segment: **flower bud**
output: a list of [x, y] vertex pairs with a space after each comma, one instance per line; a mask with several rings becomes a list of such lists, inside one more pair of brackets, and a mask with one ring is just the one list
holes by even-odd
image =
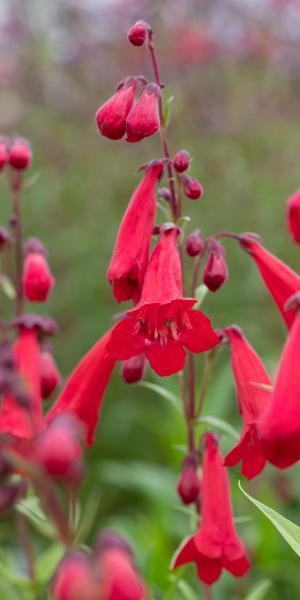
[[187, 151], [183, 150], [180, 150], [174, 155], [173, 160], [173, 166], [175, 170], [179, 173], [183, 173], [185, 171], [189, 168], [190, 160], [190, 155]]
[[1, 226], [0, 229], [0, 250], [3, 250], [3, 248], [10, 244], [11, 240], [10, 235], [8, 231], [5, 227]]
[[128, 77], [120, 82], [114, 95], [105, 102], [98, 110], [96, 114], [96, 121], [99, 133], [101, 135], [113, 140], [121, 139], [124, 135], [126, 130], [126, 118], [132, 108], [138, 85], [138, 79], [135, 77]]
[[13, 508], [15, 504], [25, 492], [24, 485], [23, 481], [18, 483], [1, 485], [0, 490], [0, 515], [2, 516], [7, 514]]
[[165, 200], [169, 202], [171, 201], [171, 193], [169, 188], [165, 187], [162, 187], [158, 189], [158, 193], [159, 197], [160, 197]]
[[9, 159], [9, 156], [6, 138], [0, 137], [0, 173]]
[[136, 46], [141, 46], [145, 43], [147, 36], [148, 32], [150, 31], [150, 27], [145, 21], [141, 20], [139, 20], [131, 27], [128, 33], [128, 39], [130, 43]]
[[287, 202], [288, 218], [288, 229], [291, 236], [294, 242], [300, 244], [300, 189], [296, 193], [289, 197]]
[[32, 152], [29, 144], [27, 140], [21, 138], [17, 138], [12, 144], [9, 150], [9, 162], [12, 167], [17, 170], [23, 170], [27, 169], [30, 165], [32, 160]]
[[48, 399], [59, 385], [61, 381], [61, 377], [52, 355], [51, 351], [48, 349], [46, 349], [41, 352], [40, 359], [41, 390], [42, 399]]
[[183, 186], [185, 195], [190, 199], [194, 200], [202, 197], [204, 191], [202, 186], [200, 182], [196, 179], [186, 174], [182, 177]]
[[218, 242], [214, 240], [210, 240], [208, 255], [207, 261], [204, 267], [202, 276], [203, 282], [211, 292], [215, 292], [227, 281], [228, 277], [228, 270], [226, 261], [225, 256], [225, 251], [223, 245]]
[[52, 598], [55, 600], [97, 600], [99, 597], [97, 586], [90, 558], [85, 552], [77, 550], [73, 550], [66, 555], [59, 565], [53, 578], [50, 587]]
[[159, 108], [160, 88], [155, 84], [149, 83], [144, 88], [136, 103], [130, 111], [126, 120], [126, 130], [127, 134], [126, 141], [131, 143], [140, 141], [144, 138], [154, 134], [159, 130], [160, 126]]
[[42, 302], [46, 301], [51, 291], [55, 281], [49, 268], [45, 249], [40, 241], [33, 238], [27, 242], [25, 250], [26, 256], [24, 263], [22, 282], [24, 293], [28, 300], [33, 301]]
[[45, 469], [51, 476], [56, 477], [72, 484], [77, 484], [82, 477], [83, 471], [81, 459], [81, 448], [78, 440], [79, 434], [79, 429], [77, 421], [69, 414], [65, 413], [61, 413], [50, 422], [46, 429], [41, 432], [36, 439], [33, 451], [33, 459]]
[[144, 376], [145, 372], [146, 362], [145, 355], [146, 354], [142, 353], [132, 357], [124, 361], [122, 365], [122, 377], [125, 382], [129, 384], [138, 382], [142, 380]]
[[177, 491], [183, 503], [187, 505], [192, 503], [196, 501], [199, 495], [200, 489], [200, 480], [197, 471], [197, 460], [195, 454], [191, 453], [185, 458], [183, 462], [180, 477], [177, 486]]
[[203, 246], [203, 241], [201, 237], [201, 233], [199, 229], [197, 229], [187, 237], [185, 243], [185, 249], [188, 256], [194, 257], [198, 255], [202, 252], [204, 245]]

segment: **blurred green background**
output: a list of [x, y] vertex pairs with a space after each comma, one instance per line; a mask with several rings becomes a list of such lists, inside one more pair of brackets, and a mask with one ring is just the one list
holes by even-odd
[[[194, 156], [190, 173], [202, 182], [206, 193], [200, 202], [185, 201], [184, 213], [193, 217], [187, 231], [199, 226], [205, 236], [220, 230], [259, 232], [268, 248], [297, 270], [300, 263], [299, 252], [290, 240], [286, 229], [285, 200], [299, 185], [300, 127], [300, 6], [297, 0], [230, 1], [174, 0], [102, 0], [76, 1], [0, 0], [0, 131], [7, 136], [21, 135], [30, 139], [35, 157], [22, 199], [25, 235], [39, 237], [46, 243], [57, 286], [46, 308], [59, 322], [60, 331], [54, 343], [56, 358], [64, 377], [111, 323], [113, 314], [119, 311], [105, 278], [121, 216], [140, 178], [137, 171], [142, 163], [162, 155], [158, 135], [135, 146], [98, 137], [93, 117], [99, 105], [109, 97], [120, 79], [131, 73], [153, 77], [145, 49], [130, 47], [125, 36], [129, 26], [140, 17], [153, 25], [165, 88], [164, 97], [174, 96], [170, 129], [171, 152], [185, 147]], [[133, 546], [139, 567], [156, 600], [179, 600], [184, 595], [170, 579], [169, 562], [181, 538], [193, 531], [193, 520], [179, 509], [175, 486], [183, 453], [178, 446], [185, 444], [185, 428], [174, 408], [164, 399], [141, 387], [124, 385], [117, 366], [106, 396], [95, 445], [87, 453], [88, 475], [82, 491], [83, 506], [92, 493], [97, 510], [88, 542], [101, 527], [113, 527], [125, 534]], [[225, 287], [205, 300], [204, 308], [216, 327], [239, 323], [273, 375], [286, 333], [282, 322], [249, 257], [230, 240], [226, 244], [230, 278]], [[268, 600], [299, 598], [300, 579], [298, 559], [269, 522], [243, 497], [237, 486], [239, 469], [233, 469], [231, 475], [235, 515], [249, 518], [238, 524], [239, 532], [247, 544], [253, 567], [246, 577], [237, 581], [226, 573], [214, 588], [214, 599], [244, 599], [255, 584], [267, 578], [273, 583], [264, 597]], [[295, 522], [300, 523], [300, 479], [298, 465], [284, 474], [269, 468], [253, 483], [244, 482], [245, 489]], [[205, 404], [205, 413], [222, 418], [240, 428], [227, 349], [220, 352]], [[0, 177], [1, 221], [5, 224], [11, 206], [4, 174]], [[202, 590], [192, 565], [183, 574], [202, 599]], [[9, 529], [3, 524], [0, 533], [3, 543], [9, 544]], [[167, 388], [176, 392], [176, 377], [163, 381]], [[1, 296], [2, 314], [9, 315], [9, 302]], [[158, 383], [158, 378], [148, 369], [145, 380]], [[223, 452], [234, 442], [222, 436]], [[37, 550], [43, 542], [36, 536]], [[164, 217], [158, 210], [158, 222]]]

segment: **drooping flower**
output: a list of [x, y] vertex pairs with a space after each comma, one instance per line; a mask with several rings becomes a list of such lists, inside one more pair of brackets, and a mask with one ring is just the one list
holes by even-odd
[[148, 594], [143, 582], [136, 569], [132, 553], [128, 545], [121, 536], [112, 531], [104, 531], [97, 539], [95, 547], [95, 561], [99, 574], [99, 597], [102, 600], [147, 600]]
[[54, 600], [96, 600], [99, 598], [97, 581], [93, 572], [92, 563], [90, 556], [82, 550], [73, 550], [68, 552], [58, 566], [50, 586], [51, 595]]
[[239, 236], [240, 245], [248, 252], [255, 262], [267, 288], [274, 300], [286, 323], [287, 327], [290, 327], [294, 319], [293, 311], [286, 309], [285, 305], [289, 297], [300, 290], [300, 276], [284, 263], [271, 253], [261, 244], [249, 234], [243, 234]]
[[108, 331], [92, 348], [81, 360], [68, 379], [64, 388], [56, 401], [48, 413], [46, 419], [47, 422], [51, 421], [55, 416], [63, 412], [74, 414], [85, 427], [85, 434], [86, 444], [89, 445], [93, 442], [94, 435], [98, 420], [102, 401], [115, 364], [115, 359], [110, 356], [106, 351], [106, 347], [111, 335], [111, 331]]
[[274, 389], [266, 409], [262, 416], [258, 426], [259, 435], [261, 439], [264, 452], [268, 461], [282, 469], [289, 467], [300, 459], [300, 372], [299, 368], [300, 350], [300, 311], [298, 310], [282, 353], [274, 385]]
[[138, 86], [138, 77], [129, 76], [119, 83], [114, 95], [105, 102], [98, 110], [96, 114], [96, 121], [99, 133], [104, 136], [110, 139], [115, 140], [121, 139], [124, 135], [126, 130], [126, 118], [132, 107]]
[[297, 192], [288, 198], [287, 204], [288, 222], [288, 229], [291, 236], [294, 242], [300, 244], [300, 190], [297, 190]]
[[189, 235], [186, 239], [185, 246], [185, 250], [188, 256], [194, 257], [198, 255], [203, 251], [204, 245], [201, 235], [201, 233], [199, 229], [197, 229]]
[[228, 269], [225, 256], [225, 250], [222, 244], [211, 238], [208, 245], [208, 257], [206, 263], [204, 267], [202, 276], [203, 282], [211, 292], [216, 292], [227, 281], [228, 277]]
[[237, 577], [243, 576], [249, 568], [249, 563], [245, 553], [244, 544], [238, 536], [234, 524], [230, 495], [230, 491], [228, 475], [221, 456], [215, 436], [210, 433], [206, 433], [206, 447], [203, 467], [202, 490], [202, 518], [198, 532], [186, 541], [176, 554], [172, 567], [174, 569], [192, 561], [196, 563], [199, 577], [204, 583], [211, 585], [218, 580], [224, 568]]
[[31, 238], [27, 243], [25, 249], [26, 256], [24, 264], [22, 279], [23, 290], [26, 297], [29, 301], [43, 302], [47, 300], [54, 284], [55, 280], [51, 273], [47, 260], [47, 254], [46, 250], [41, 242], [35, 238]]
[[254, 349], [245, 338], [241, 329], [235, 326], [225, 328], [225, 333], [230, 343], [233, 373], [236, 387], [236, 391], [239, 409], [244, 422], [244, 428], [239, 442], [227, 455], [224, 462], [225, 466], [230, 467], [242, 462], [241, 473], [250, 480], [263, 470], [266, 460], [258, 434], [257, 428], [257, 424], [267, 405], [270, 399], [272, 382], [260, 358]]
[[200, 480], [199, 476], [197, 472], [197, 459], [195, 453], [189, 453], [185, 458], [182, 465], [179, 480], [177, 484], [177, 492], [181, 499], [184, 504], [188, 505], [194, 502], [198, 499], [200, 492]]
[[146, 168], [145, 174], [141, 182], [135, 191], [130, 201], [121, 223], [113, 255], [107, 273], [107, 279], [112, 286], [115, 297], [118, 302], [131, 299], [136, 303], [140, 296], [145, 272], [147, 264], [156, 208], [155, 186], [163, 171], [163, 161], [152, 161]]
[[160, 90], [158, 86], [153, 83], [148, 83], [143, 89], [135, 104], [128, 114], [126, 121], [126, 131], [127, 135], [126, 140], [128, 142], [138, 142], [147, 137], [154, 134], [159, 130], [160, 126], [159, 106]]
[[186, 353], [183, 346], [192, 352], [198, 353], [208, 350], [220, 341], [211, 326], [210, 320], [201, 312], [192, 308], [196, 301], [192, 298], [182, 298], [182, 282], [181, 265], [176, 243], [179, 228], [168, 224], [161, 227], [161, 234], [159, 240], [152, 253], [146, 272], [140, 301], [135, 307], [127, 312], [128, 316], [116, 325], [107, 346], [108, 353], [117, 360], [125, 360], [133, 356], [144, 352], [152, 368], [161, 376], [170, 375], [184, 368]]

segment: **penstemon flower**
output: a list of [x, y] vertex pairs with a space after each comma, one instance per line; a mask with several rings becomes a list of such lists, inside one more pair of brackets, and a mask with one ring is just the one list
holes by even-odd
[[97, 110], [96, 117], [96, 121], [99, 133], [104, 136], [110, 139], [115, 140], [121, 139], [124, 135], [126, 130], [126, 119], [132, 107], [138, 87], [138, 78], [134, 77], [127, 77], [117, 85], [116, 93]]
[[143, 89], [135, 104], [130, 111], [126, 119], [126, 134], [127, 132], [126, 142], [138, 142], [147, 137], [156, 133], [160, 127], [159, 105], [160, 89], [156, 84], [149, 83]]

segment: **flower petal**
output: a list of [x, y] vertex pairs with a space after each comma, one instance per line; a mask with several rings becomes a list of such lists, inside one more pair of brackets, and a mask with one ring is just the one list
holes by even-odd
[[219, 343], [219, 339], [211, 325], [210, 319], [201, 312], [197, 310], [191, 309], [187, 311], [190, 328], [184, 328], [180, 333], [179, 340], [192, 352], [198, 353], [206, 351]]
[[143, 336], [139, 335], [136, 330], [137, 321], [135, 317], [126, 317], [116, 325], [112, 331], [109, 341], [106, 348], [111, 357], [117, 360], [125, 360], [137, 354], [141, 353], [144, 349], [144, 344], [145, 344]]
[[199, 555], [197, 561], [198, 575], [201, 580], [206, 584], [211, 585], [218, 580], [221, 574], [222, 568], [222, 564], [220, 559], [209, 559], [203, 555]]
[[169, 376], [183, 369], [185, 361], [186, 353], [180, 344], [174, 340], [169, 340], [166, 344], [162, 345], [159, 341], [152, 344], [145, 350], [146, 356], [153, 370], [160, 376]]
[[246, 573], [250, 566], [250, 564], [246, 556], [242, 556], [242, 557], [236, 560], [231, 561], [225, 558], [223, 560], [223, 566], [233, 575], [237, 577], [241, 577], [242, 576]]

